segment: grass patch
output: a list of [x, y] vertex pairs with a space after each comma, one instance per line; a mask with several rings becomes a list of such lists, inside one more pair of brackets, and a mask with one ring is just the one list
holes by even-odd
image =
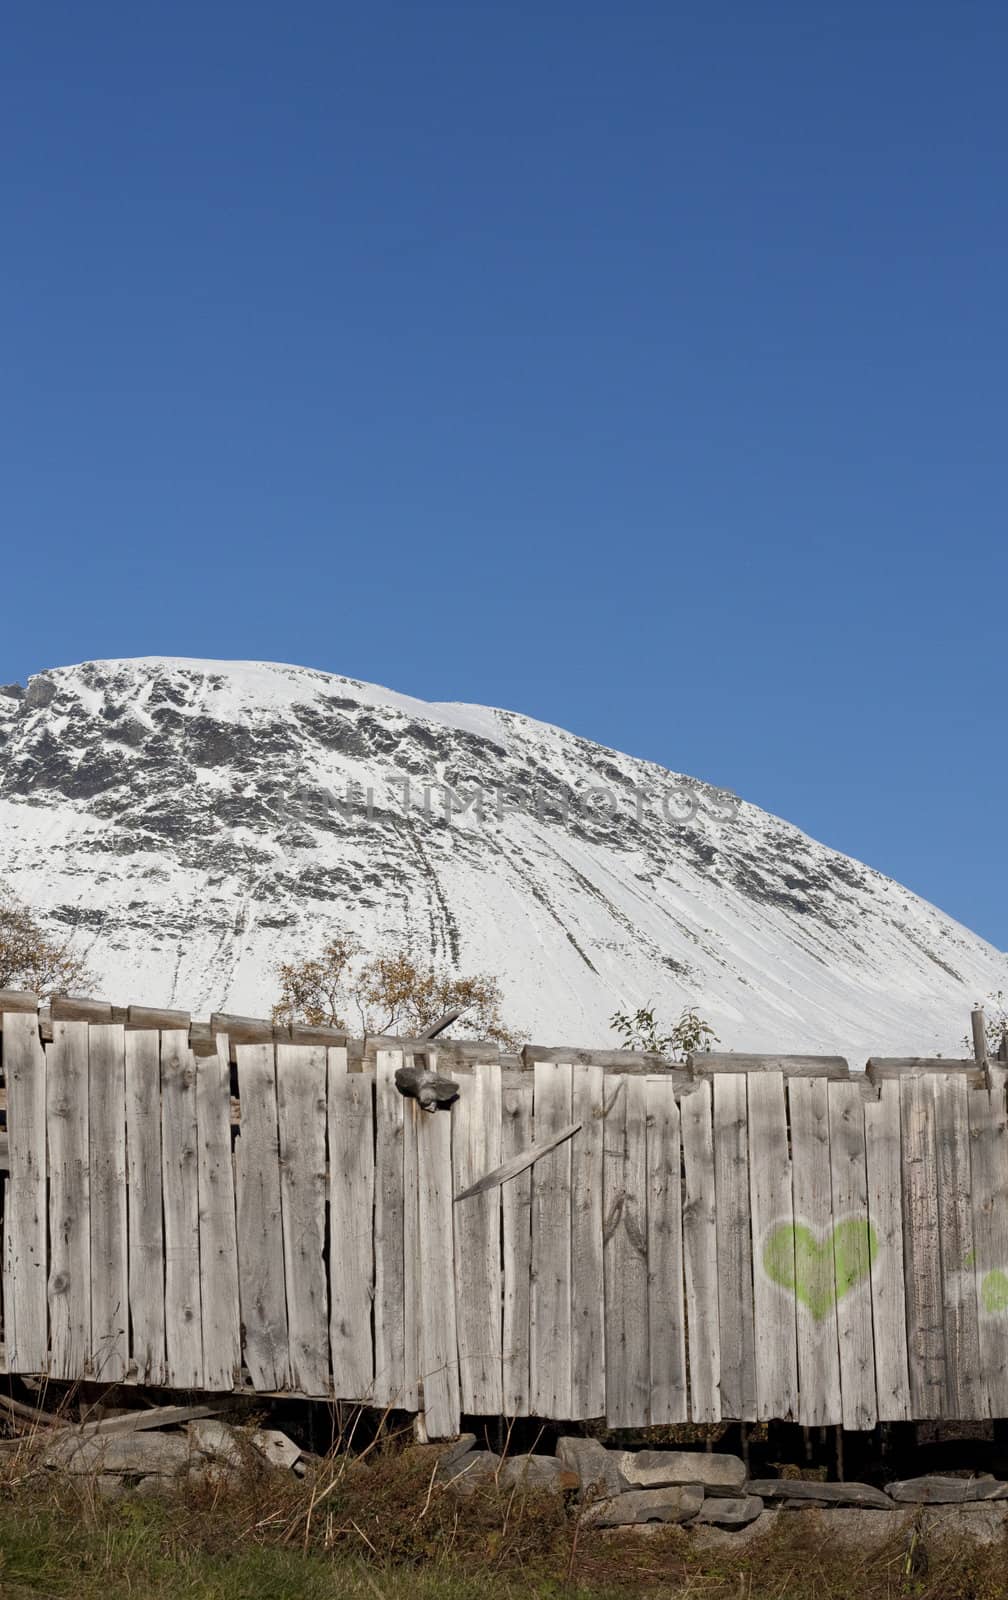
[[236, 1486], [189, 1480], [171, 1498], [104, 1500], [95, 1479], [49, 1473], [33, 1464], [30, 1451], [0, 1467], [0, 1596], [79, 1600], [384, 1600], [559, 1600], [578, 1595], [597, 1600], [633, 1593], [696, 1600], [999, 1600], [1008, 1593], [1008, 1548], [965, 1544], [928, 1547], [914, 1573], [907, 1572], [905, 1538], [870, 1555], [833, 1544], [815, 1512], [790, 1514], [759, 1540], [705, 1551], [678, 1527], [607, 1535], [580, 1523], [577, 1509], [559, 1498], [490, 1484], [462, 1501], [432, 1482], [436, 1451], [390, 1445], [372, 1450], [365, 1460], [340, 1457], [324, 1462], [310, 1482], [250, 1467]]

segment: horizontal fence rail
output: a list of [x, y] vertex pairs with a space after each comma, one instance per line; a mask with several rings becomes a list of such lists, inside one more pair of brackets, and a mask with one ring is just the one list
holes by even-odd
[[[348, 1041], [328, 1029], [294, 1033], [191, 1024], [185, 1013], [80, 1014], [97, 1002], [57, 1002], [45, 1019], [22, 998], [2, 1013], [3, 1145], [2, 1277], [4, 1358], [7, 1372], [216, 1391], [246, 1388], [423, 1411], [432, 1438], [456, 1434], [462, 1414], [605, 1420], [613, 1427], [780, 1419], [866, 1430], [880, 1421], [1008, 1417], [1008, 1145], [1003, 1064], [878, 1060], [854, 1074], [840, 1058], [702, 1056], [673, 1071], [615, 1053], [531, 1049], [503, 1062], [470, 1045]], [[420, 1055], [460, 1085], [453, 1109], [428, 1113], [398, 1091], [395, 1072]]]

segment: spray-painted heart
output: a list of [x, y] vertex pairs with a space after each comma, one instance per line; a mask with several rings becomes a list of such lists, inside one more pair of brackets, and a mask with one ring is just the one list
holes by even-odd
[[981, 1300], [984, 1310], [991, 1314], [998, 1314], [1008, 1310], [1008, 1275], [1000, 1269], [994, 1269], [985, 1274], [980, 1286]]
[[878, 1240], [874, 1229], [866, 1219], [850, 1219], [838, 1224], [821, 1244], [811, 1228], [801, 1223], [780, 1225], [769, 1236], [763, 1249], [763, 1266], [771, 1281], [791, 1291], [818, 1322], [825, 1317], [833, 1305], [869, 1274], [878, 1252]]

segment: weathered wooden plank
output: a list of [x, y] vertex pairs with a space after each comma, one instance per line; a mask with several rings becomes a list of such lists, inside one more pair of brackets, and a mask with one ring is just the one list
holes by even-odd
[[[500, 1253], [500, 1190], [494, 1187], [455, 1206], [454, 1229], [454, 1276], [461, 1399], [462, 1411], [479, 1415], [500, 1415], [502, 1410], [502, 1319]], [[500, 1066], [494, 1062], [477, 1065], [451, 1113], [453, 1183], [463, 1189], [501, 1163], [501, 1111]]]
[[161, 1036], [162, 1187], [164, 1210], [166, 1351], [168, 1383], [179, 1388], [202, 1388], [203, 1365], [199, 1246], [198, 1153], [195, 1058], [189, 1048], [186, 1030], [163, 1030]]
[[92, 1025], [89, 1038], [91, 1341], [94, 1378], [111, 1383], [122, 1381], [127, 1375], [129, 1318], [124, 1030], [122, 1024]]
[[8, 1372], [45, 1372], [49, 1363], [47, 1285], [48, 1251], [46, 1132], [46, 1058], [39, 1037], [35, 1009], [20, 1014], [9, 1009], [4, 1019], [3, 1062], [8, 1100], [7, 1110], [9, 1177], [5, 1213], [7, 1243], [4, 1290], [6, 1359]]
[[899, 1080], [901, 1125], [904, 1262], [907, 1315], [907, 1344], [912, 1415], [918, 1419], [938, 1419], [942, 1414], [946, 1359], [940, 1257], [934, 1096], [932, 1081], [919, 1074]]
[[2, 1019], [6, 1014], [17, 1013], [31, 1014], [37, 1017], [39, 1002], [39, 997], [31, 991], [3, 989], [0, 992], [0, 1025], [5, 1026]]
[[324, 1260], [326, 1236], [326, 1053], [324, 1047], [276, 1044], [278, 1121], [283, 1251], [288, 1321], [288, 1343], [292, 1387], [304, 1395], [319, 1396], [330, 1394], [328, 1296]]
[[190, 1012], [179, 1009], [149, 1007], [130, 1004], [127, 1008], [125, 1027], [130, 1030], [188, 1030], [191, 1020]]
[[[532, 1271], [530, 1305], [530, 1354], [531, 1410], [534, 1415], [559, 1419], [570, 1418], [572, 1399], [571, 1347], [571, 1146], [569, 1142], [559, 1145], [532, 1168]], [[572, 1070], [570, 1064], [539, 1062], [534, 1067], [534, 1116], [537, 1141], [548, 1139], [571, 1121]]]
[[416, 1127], [419, 1188], [419, 1212], [418, 1233], [423, 1294], [421, 1359], [426, 1429], [430, 1438], [453, 1437], [459, 1432], [460, 1400], [455, 1313], [453, 1224], [454, 1220], [450, 1117], [447, 1113], [421, 1114]]
[[[405, 1409], [415, 1413], [422, 1411], [422, 1346], [423, 1286], [420, 1262], [419, 1223], [419, 1161], [418, 1138], [420, 1117], [429, 1115], [415, 1099], [403, 1099], [403, 1357], [404, 1363], [402, 1397], [399, 1403]], [[407, 1067], [414, 1058], [406, 1056]]]
[[607, 1074], [648, 1076], [660, 1072], [681, 1088], [691, 1083], [690, 1074], [685, 1067], [669, 1067], [667, 1059], [659, 1054], [618, 1049], [604, 1050], [566, 1046], [556, 1047], [531, 1044], [523, 1047], [520, 1054], [524, 1069], [531, 1071], [536, 1062], [560, 1062], [570, 1065], [588, 1065], [601, 1066]]
[[875, 1427], [877, 1412], [870, 1278], [877, 1259], [878, 1242], [869, 1220], [864, 1121], [864, 1104], [855, 1084], [830, 1083], [828, 1091], [831, 1188], [834, 1226], [832, 1235], [843, 1427], [864, 1430]]
[[5, 1176], [3, 1183], [3, 1292], [2, 1325], [4, 1352], [3, 1372], [14, 1370], [7, 1364], [10, 1357], [16, 1358], [17, 1344], [15, 1326], [15, 1309], [13, 1301], [13, 1289], [16, 1265], [13, 1243], [11, 1181], [10, 1176]]
[[985, 1413], [1000, 1419], [1008, 1416], [1008, 1278], [1008, 1126], [1002, 1093], [973, 1090], [969, 1095], [971, 1190], [974, 1249], [973, 1269], [978, 1313], [978, 1335]]
[[395, 1086], [394, 1073], [404, 1063], [401, 1050], [379, 1050], [376, 1059], [375, 1113], [376, 1123], [375, 1220], [374, 1244], [375, 1268], [374, 1325], [375, 1347], [374, 1400], [380, 1406], [402, 1406], [405, 1392], [404, 1171], [404, 1103]]
[[881, 1084], [879, 1099], [864, 1106], [869, 1220], [878, 1244], [878, 1265], [871, 1275], [872, 1315], [875, 1347], [876, 1387], [879, 1420], [886, 1422], [908, 1420], [911, 1414], [908, 1364], [901, 1191], [899, 1083], [891, 1080]]
[[680, 1100], [680, 1123], [684, 1177], [683, 1238], [689, 1357], [690, 1415], [693, 1422], [716, 1422], [721, 1417], [717, 1239], [714, 1162], [710, 1083], [702, 1080], [698, 1087]]
[[328, 1109], [330, 1209], [330, 1344], [335, 1395], [345, 1399], [368, 1400], [373, 1393], [374, 1365], [371, 1314], [374, 1291], [373, 1228], [374, 1203], [374, 1085], [369, 1075], [346, 1072], [346, 1050], [328, 1050]]
[[866, 1074], [869, 1081], [875, 1085], [893, 1078], [901, 1080], [909, 1075], [928, 1076], [936, 1073], [946, 1077], [949, 1073], [964, 1074], [968, 1087], [984, 1087], [984, 1076], [982, 1068], [978, 1068], [974, 1060], [938, 1057], [934, 1058], [886, 1058], [872, 1057], [867, 1061]]
[[610, 1427], [640, 1427], [648, 1424], [650, 1409], [650, 1374], [647, 1237], [647, 1080], [640, 1076], [626, 1076], [619, 1083], [607, 1082], [604, 1133], [603, 1253], [605, 1288], [605, 1349], [606, 1417]]
[[946, 1369], [944, 1415], [957, 1420], [976, 1419], [986, 1415], [986, 1392], [981, 1376], [971, 1192], [969, 1117], [969, 1092], [963, 1076], [935, 1076], [934, 1089], [939, 1211], [939, 1235], [943, 1284]]
[[160, 1037], [157, 1031], [127, 1031], [124, 1040], [127, 1180], [128, 1186], [128, 1267], [132, 1362], [138, 1381], [155, 1385], [166, 1383], [165, 1326], [160, 1084]]
[[646, 1079], [647, 1143], [647, 1254], [650, 1385], [650, 1425], [679, 1423], [687, 1421], [686, 1319], [683, 1268], [680, 1116], [673, 1084], [658, 1076]]
[[824, 1078], [834, 1080], [846, 1079], [851, 1075], [847, 1059], [838, 1056], [755, 1054], [739, 1052], [699, 1052], [688, 1055], [688, 1063], [695, 1074], [749, 1073], [755, 1071], [781, 1072], [786, 1078], [797, 1077]]
[[[531, 1228], [532, 1164], [521, 1164], [502, 1186], [503, 1335], [502, 1342], [502, 1407], [508, 1418], [528, 1414], [530, 1399], [529, 1334], [531, 1265], [532, 1261]], [[531, 1077], [527, 1084], [502, 1087], [502, 1156], [506, 1158], [527, 1151], [533, 1138], [533, 1085]]]
[[239, 1274], [244, 1359], [254, 1388], [271, 1392], [290, 1387], [287, 1310], [284, 1273], [275, 1061], [273, 1043], [238, 1045], [235, 1050], [241, 1106], [241, 1124], [235, 1147], [236, 1206]]
[[572, 1121], [581, 1127], [571, 1146], [572, 1193], [571, 1275], [572, 1359], [571, 1415], [578, 1418], [599, 1418], [605, 1415], [605, 1340], [603, 1238], [603, 1133], [605, 1078], [602, 1067], [577, 1064], [572, 1065]]
[[216, 1055], [195, 1058], [201, 1319], [203, 1389], [226, 1392], [240, 1385], [241, 1365], [240, 1300], [230, 1112], [230, 1053], [227, 1035], [218, 1035]]
[[88, 1120], [88, 1023], [58, 1020], [53, 1022], [53, 1039], [47, 1051], [46, 1082], [50, 1188], [50, 1266], [48, 1288], [50, 1333], [51, 1375], [58, 1378], [81, 1379], [89, 1373], [91, 1357], [90, 1254], [90, 1182]]
[[721, 1417], [745, 1421], [756, 1420], [755, 1351], [749, 1175], [747, 1093], [745, 1076], [719, 1073], [713, 1079], [713, 1116], [720, 1367]]
[[797, 1350], [792, 1184], [783, 1078], [779, 1072], [759, 1073], [747, 1075], [749, 1134], [750, 1198], [754, 1248], [754, 1317], [757, 1412], [759, 1420], [795, 1418], [798, 1410]]
[[795, 1264], [795, 1288], [799, 1392], [798, 1420], [805, 1426], [824, 1426], [839, 1423], [842, 1413], [835, 1277], [832, 1241], [834, 1221], [830, 1184], [830, 1127], [827, 1079], [795, 1079], [788, 1084], [791, 1142]]
[[[544, 1155], [579, 1132], [581, 1128], [580, 1121], [573, 1121], [544, 1143], [530, 1143], [525, 1147], [509, 1156], [507, 1160], [455, 1195], [455, 1204], [494, 1188], [499, 1188], [531, 1166]], [[522, 1085], [506, 1081], [503, 1070], [501, 1076], [501, 1088], [516, 1088]]]
[[85, 997], [54, 995], [49, 1002], [50, 1017], [54, 1025], [57, 1020], [68, 1021], [72, 1020], [96, 1023], [109, 1023], [113, 1020], [111, 1003], [102, 1000]]

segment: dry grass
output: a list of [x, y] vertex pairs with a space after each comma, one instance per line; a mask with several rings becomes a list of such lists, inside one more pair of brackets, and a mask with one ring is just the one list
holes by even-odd
[[684, 1531], [671, 1528], [640, 1534], [604, 1534], [582, 1524], [575, 1507], [552, 1495], [533, 1494], [491, 1483], [461, 1502], [432, 1481], [437, 1451], [378, 1443], [362, 1456], [331, 1457], [305, 1482], [250, 1467], [236, 1487], [190, 1480], [171, 1499], [104, 1501], [93, 1478], [54, 1475], [37, 1466], [31, 1446], [0, 1462], [0, 1595], [66, 1597], [82, 1600], [226, 1600], [357, 1600], [514, 1600], [530, 1594], [548, 1599], [577, 1592], [601, 1600], [631, 1591], [692, 1600], [995, 1600], [1008, 1594], [1007, 1548], [935, 1547], [926, 1551], [926, 1570], [908, 1574], [905, 1539], [869, 1556], [831, 1547], [815, 1512], [791, 1515], [759, 1541], [712, 1551], [699, 1550]]

